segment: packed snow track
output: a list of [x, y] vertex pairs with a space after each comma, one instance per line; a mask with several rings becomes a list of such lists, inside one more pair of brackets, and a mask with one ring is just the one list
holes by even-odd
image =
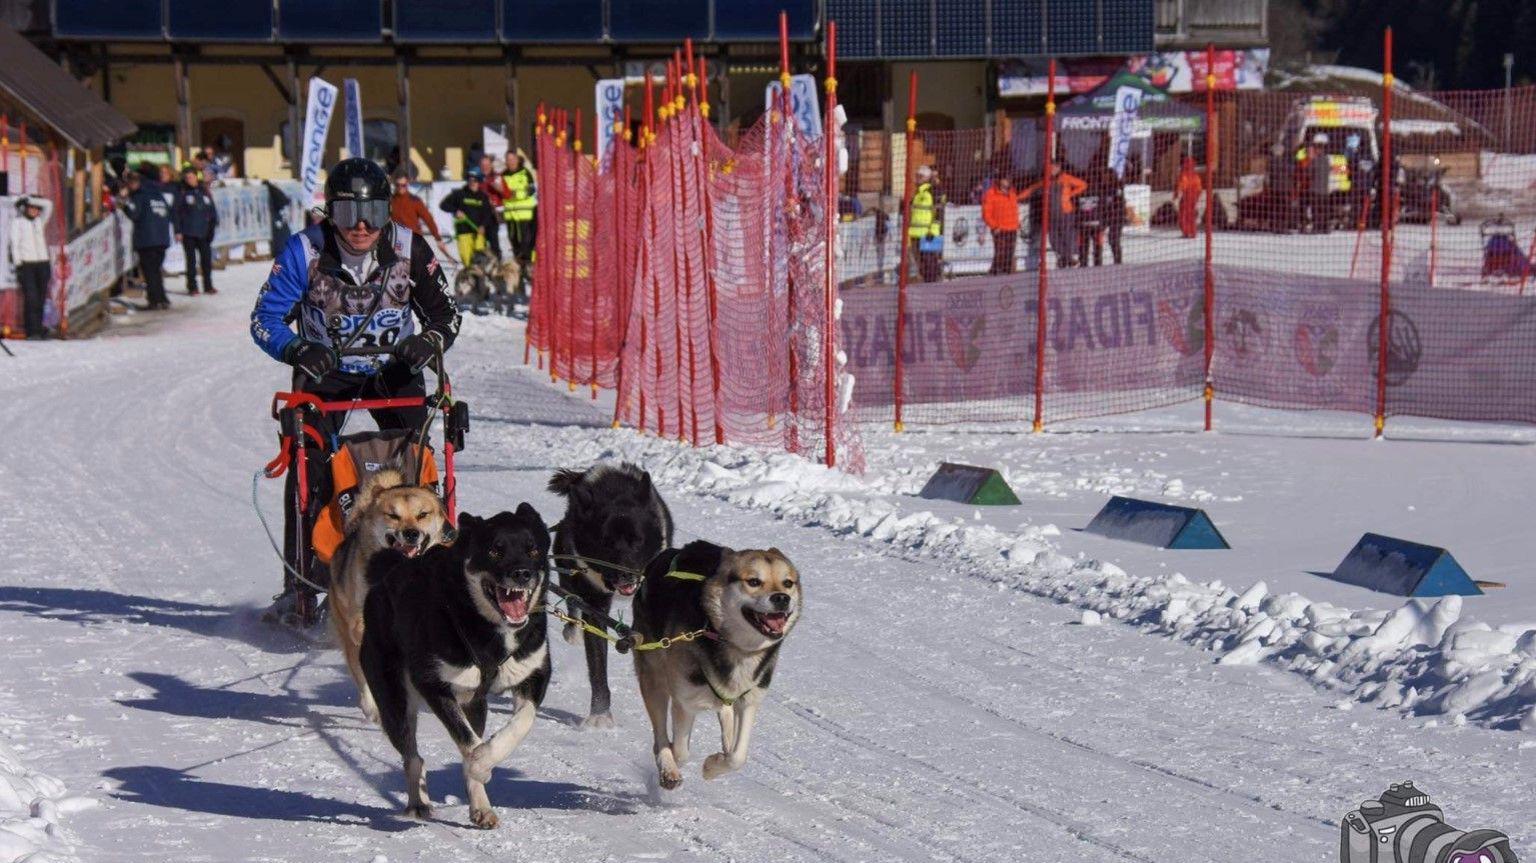
[[[626, 657], [612, 662], [617, 730], [582, 731], [588, 690], [580, 652], [555, 638], [555, 681], [534, 730], [488, 785], [501, 829], [469, 830], [458, 758], [441, 727], [424, 717], [422, 733], [437, 821], [406, 821], [401, 765], [382, 733], [362, 719], [338, 652], [261, 625], [257, 615], [279, 584], [279, 567], [250, 505], [250, 476], [275, 453], [268, 403], [287, 375], [250, 343], [244, 324], [264, 267], [252, 263], [223, 272], [217, 297], [173, 297], [175, 309], [134, 335], [16, 346], [17, 359], [0, 359], [6, 453], [0, 464], [7, 565], [0, 587], [0, 739], [20, 761], [99, 803], [59, 814], [53, 854], [90, 860], [384, 860], [911, 861], [1333, 861], [1340, 816], [1391, 782], [1410, 777], [1431, 790], [1456, 826], [1506, 829], [1522, 851], [1535, 836], [1528, 733], [1452, 727], [1363, 707], [1351, 710], [1298, 676], [1262, 667], [1217, 667], [1208, 653], [1113, 622], [1085, 627], [1076, 610], [862, 540], [662, 485], [682, 535], [742, 546], [779, 546], [798, 564], [806, 584], [806, 616], [788, 641], [744, 770], [712, 784], [699, 777], [699, 761], [715, 747], [713, 722], [701, 717], [680, 791], [655, 789], [648, 729]], [[543, 487], [551, 471], [611, 431], [602, 412], [521, 366], [519, 331], [507, 321], [471, 320], [451, 357], [457, 391], [474, 406], [474, 427], [460, 465], [462, 510], [485, 515], [529, 500], [553, 523], [561, 510]], [[263, 482], [262, 506], [277, 519], [279, 483]]]

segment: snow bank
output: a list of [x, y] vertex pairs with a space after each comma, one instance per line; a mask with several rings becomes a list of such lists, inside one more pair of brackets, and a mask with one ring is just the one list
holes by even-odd
[[1453, 722], [1536, 732], [1536, 627], [1495, 628], [1463, 619], [1461, 597], [1410, 601], [1393, 611], [1353, 611], [1291, 593], [1272, 594], [1262, 580], [1239, 593], [1217, 580], [1197, 584], [1181, 574], [1136, 576], [1109, 562], [1061, 553], [1057, 526], [1025, 524], [1005, 533], [993, 526], [913, 508], [919, 501], [891, 494], [893, 488], [911, 485], [910, 478], [899, 476], [852, 477], [786, 454], [763, 454], [730, 447], [693, 448], [620, 430], [586, 435], [564, 443], [577, 463], [621, 458], [645, 465], [662, 485], [720, 498], [738, 506], [769, 511], [784, 519], [882, 543], [903, 557], [941, 561], [963, 568], [968, 574], [1082, 608], [1085, 625], [1106, 617], [1174, 637], [1215, 652], [1221, 665], [1244, 665], [1265, 662], [1305, 675], [1317, 684], [1361, 701], [1414, 714], [1444, 714]]
[[46, 863], [76, 859], [61, 825], [61, 815], [94, 806], [94, 800], [69, 796], [63, 783], [53, 777], [27, 769], [9, 747], [0, 741], [0, 861], [7, 863]]

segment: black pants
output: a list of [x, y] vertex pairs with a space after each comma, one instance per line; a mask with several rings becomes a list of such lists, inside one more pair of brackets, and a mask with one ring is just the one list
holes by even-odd
[[24, 333], [29, 338], [36, 338], [45, 335], [44, 315], [51, 275], [50, 262], [36, 262], [21, 263], [16, 266], [16, 273], [21, 293]]
[[534, 219], [522, 221], [513, 220], [507, 223], [509, 237], [514, 255], [519, 262], [525, 264], [531, 261], [536, 243], [537, 225]]
[[154, 304], [168, 301], [165, 291], [162, 269], [168, 246], [151, 246], [137, 249], [140, 268], [146, 285], [146, 296], [149, 303]]
[[502, 257], [502, 252], [500, 238], [500, 227], [499, 223], [492, 221], [486, 228], [486, 237], [487, 245], [489, 249], [499, 263]]
[[1330, 201], [1328, 193], [1317, 194], [1312, 193], [1307, 195], [1305, 200], [1306, 218], [1311, 231], [1315, 233], [1328, 233], [1330, 229], [1331, 214], [1329, 205]]
[[[333, 494], [329, 460], [334, 447], [334, 437], [341, 433], [347, 414], [320, 414], [313, 423], [325, 441], [324, 447], [317, 447], [312, 440], [306, 440], [306, 478], [308, 489], [308, 505], [304, 511], [302, 532], [298, 529], [296, 509], [298, 479], [296, 465], [290, 465], [285, 485], [284, 538], [285, 561], [297, 560], [296, 548], [309, 549], [308, 537], [319, 514]], [[392, 363], [379, 373], [368, 378], [334, 371], [317, 383], [301, 373], [294, 372], [293, 390], [313, 393], [324, 401], [342, 401], [420, 396], [426, 394], [423, 375], [400, 363]], [[428, 409], [424, 406], [369, 410], [380, 430], [401, 429], [418, 430], [426, 421]], [[308, 575], [309, 580], [322, 585], [327, 583], [323, 573]], [[292, 575], [284, 568], [285, 591], [294, 587]], [[305, 570], [314, 574], [313, 556]]]
[[1123, 228], [1118, 225], [1107, 226], [1098, 225], [1079, 226], [1078, 257], [1078, 266], [1089, 267], [1090, 252], [1093, 266], [1102, 266], [1106, 234], [1111, 249], [1113, 264], [1122, 263], [1122, 250], [1121, 239]]
[[992, 232], [994, 247], [994, 257], [989, 273], [993, 275], [1002, 274], [1012, 274], [1015, 270], [1015, 261], [1017, 238], [1017, 231], [1007, 231], [996, 230]]
[[199, 257], [204, 290], [212, 290], [211, 271], [212, 273], [211, 237], [205, 238], [183, 235], [182, 244], [186, 261], [186, 280], [188, 293], [192, 294], [198, 291], [196, 276], [198, 260]]

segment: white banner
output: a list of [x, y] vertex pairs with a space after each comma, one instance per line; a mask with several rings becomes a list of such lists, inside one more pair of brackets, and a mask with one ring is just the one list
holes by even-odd
[[[802, 133], [811, 140], [819, 139], [822, 134], [822, 119], [818, 101], [816, 80], [811, 74], [801, 74], [792, 77], [790, 89], [791, 105], [791, 113]], [[770, 82], [765, 90], [765, 110], [771, 112], [777, 109], [782, 88], [779, 82], [775, 80]]]
[[302, 142], [301, 177], [304, 192], [303, 199], [306, 206], [313, 201], [319, 186], [327, 135], [337, 96], [337, 88], [318, 77], [311, 77], [309, 84], [309, 93]]
[[68, 257], [69, 275], [67, 280], [65, 306], [69, 309], [75, 309], [93, 294], [110, 286], [135, 265], [132, 243], [133, 222], [119, 213], [112, 213], [70, 241], [66, 247]]
[[1116, 92], [1114, 114], [1110, 132], [1110, 142], [1108, 160], [1108, 166], [1118, 178], [1123, 178], [1127, 158], [1133, 137], [1143, 94], [1141, 89], [1130, 86], [1120, 86]]
[[366, 157], [360, 89], [356, 79], [348, 78], [344, 82], [346, 100], [345, 113], [345, 144], [349, 157]]
[[620, 79], [604, 79], [597, 82], [595, 86], [595, 95], [596, 115], [599, 119], [597, 133], [597, 159], [600, 166], [604, 163], [604, 159], [616, 136], [615, 127], [623, 122], [625, 83]]
[[262, 185], [222, 186], [212, 191], [219, 218], [219, 223], [212, 244], [218, 248], [270, 240], [272, 224], [267, 189]]
[[499, 124], [494, 126], [490, 125], [483, 126], [482, 133], [483, 154], [492, 158], [493, 162], [498, 159], [505, 159], [509, 149], [509, 142], [503, 125]]

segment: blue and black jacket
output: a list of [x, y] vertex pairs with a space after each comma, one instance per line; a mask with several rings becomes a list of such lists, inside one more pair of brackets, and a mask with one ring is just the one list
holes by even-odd
[[[268, 278], [259, 293], [251, 319], [251, 334], [258, 346], [275, 359], [283, 360], [290, 345], [297, 339], [340, 347], [388, 347], [415, 333], [418, 317], [424, 333], [437, 333], [445, 350], [454, 342], [461, 320], [448, 282], [427, 241], [396, 222], [386, 227], [376, 248], [376, 268], [361, 285], [341, 266], [335, 233], [329, 222], [320, 222], [291, 237], [276, 258]], [[338, 369], [344, 373], [368, 376], [378, 373], [392, 357], [344, 357]]]

